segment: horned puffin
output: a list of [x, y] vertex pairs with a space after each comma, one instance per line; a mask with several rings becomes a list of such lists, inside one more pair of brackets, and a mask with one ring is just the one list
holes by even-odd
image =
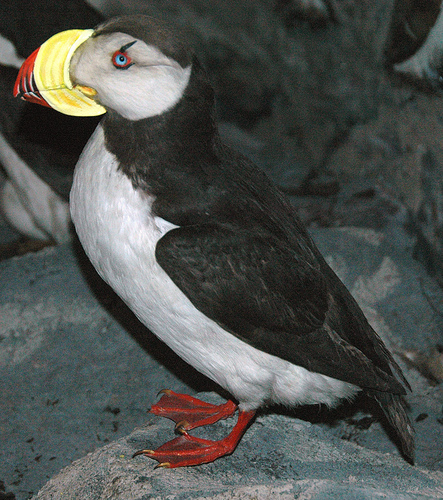
[[[292, 406], [321, 403], [331, 407], [363, 390], [379, 403], [398, 438], [404, 457], [413, 463], [414, 439], [404, 397], [409, 382], [348, 291], [327, 264], [289, 202], [265, 174], [248, 159], [221, 143], [214, 117], [214, 93], [202, 66], [177, 31], [150, 17], [138, 15], [112, 19], [91, 30], [69, 30], [53, 36], [23, 62], [13, 94], [75, 116], [104, 115], [77, 162], [70, 198], [71, 216], [82, 245], [99, 274], [131, 308], [138, 319], [188, 363], [227, 390], [235, 400], [218, 406], [167, 390], [150, 411], [175, 421], [179, 436], [156, 449], [136, 452], [157, 460], [164, 467], [199, 465], [232, 453], [260, 407], [275, 403]], [[238, 410], [238, 419], [229, 435], [217, 442], [194, 437], [189, 430], [232, 416]]]

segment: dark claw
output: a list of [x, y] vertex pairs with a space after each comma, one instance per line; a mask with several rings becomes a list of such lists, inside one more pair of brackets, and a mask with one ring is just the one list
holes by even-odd
[[185, 420], [178, 422], [175, 427], [175, 432], [178, 434], [187, 434], [187, 428], [189, 425], [189, 423]]
[[143, 449], [136, 452], [132, 455], [132, 459], [133, 458], [137, 457], [135, 456], [146, 455], [148, 456], [154, 453], [154, 451], [152, 450], [147, 449]]
[[162, 462], [164, 463], [160, 463], [155, 466], [154, 469], [155, 470], [159, 468], [171, 468], [171, 464], [168, 462]]
[[169, 389], [164, 389], [160, 390], [157, 394], [157, 398], [158, 397], [163, 394], [167, 394], [169, 395], [172, 391]]

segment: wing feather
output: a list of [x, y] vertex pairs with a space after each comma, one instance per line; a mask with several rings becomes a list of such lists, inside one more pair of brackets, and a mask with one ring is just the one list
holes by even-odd
[[[226, 329], [252, 346], [311, 370], [361, 386], [377, 390], [404, 393], [404, 387], [393, 377], [384, 351], [377, 354], [378, 344], [383, 345], [361, 314], [341, 314], [343, 307], [358, 307], [350, 297], [339, 302], [334, 294], [349, 294], [342, 284], [330, 287], [331, 274], [322, 267], [322, 261], [315, 258], [311, 248], [292, 248], [266, 230], [249, 229], [227, 224], [204, 224], [177, 228], [168, 232], [157, 244], [156, 257], [161, 266], [198, 309]], [[352, 341], [353, 336], [360, 339], [357, 346]]]

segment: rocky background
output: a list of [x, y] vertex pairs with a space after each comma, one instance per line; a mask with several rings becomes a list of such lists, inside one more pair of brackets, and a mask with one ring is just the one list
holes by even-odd
[[[79, 0], [19, 0], [6, 7], [0, 22], [0, 33], [15, 45], [19, 57], [26, 57], [52, 34], [71, 27], [92, 27], [104, 17], [139, 11], [163, 18], [183, 29], [209, 72], [216, 91], [220, 126], [224, 139], [254, 159], [288, 193], [334, 269], [356, 297], [368, 317], [401, 364], [414, 390], [409, 399], [417, 433], [417, 465], [414, 469], [403, 462], [378, 419], [382, 418], [368, 402], [359, 400], [330, 413], [314, 408], [288, 413], [276, 408], [259, 418], [233, 456], [200, 468], [177, 471], [153, 471], [150, 461], [129, 457], [140, 446], [154, 446], [170, 436], [171, 426], [145, 414], [160, 388], [193, 392], [214, 389], [145, 332], [88, 267], [77, 245], [71, 243], [15, 258], [40, 243], [25, 241], [6, 225], [1, 226], [2, 249], [0, 308], [0, 429], [2, 444], [0, 463], [0, 499], [26, 499], [38, 494], [37, 498], [331, 498], [443, 498], [442, 328], [443, 102], [435, 83], [406, 80], [392, 70], [392, 65], [410, 58], [424, 43], [439, 14], [440, 1], [348, 0], [235, 0], [149, 0], [90, 0], [89, 6]], [[10, 92], [17, 70], [5, 65], [0, 67], [1, 131], [20, 156], [62, 196], [66, 197], [77, 156], [94, 125], [12, 99]], [[227, 432], [230, 420], [212, 432]]]
[[[296, 194], [333, 196], [351, 181], [358, 180], [367, 201], [379, 194], [401, 201], [411, 214], [411, 221], [427, 256], [427, 264], [439, 280], [443, 280], [442, 261], [442, 231], [443, 225], [442, 164], [443, 102], [438, 91], [430, 92], [422, 81], [418, 87], [407, 84], [389, 69], [392, 64], [410, 56], [431, 27], [439, 8], [440, 1], [337, 0], [324, 3], [324, 11], [317, 2], [295, 0], [240, 0], [235, 2], [196, 0], [178, 1], [158, 0], [143, 2], [135, 0], [110, 1], [90, 0], [106, 16], [132, 12], [141, 12], [165, 18], [185, 30], [210, 74], [218, 97], [220, 120], [228, 123], [225, 131], [228, 136], [232, 126], [240, 127], [249, 140], [244, 139], [256, 160], [286, 189]], [[335, 214], [319, 221], [321, 225], [343, 223], [343, 214]], [[366, 215], [366, 225], [378, 223]], [[312, 5], [310, 10], [303, 10], [303, 4]]]

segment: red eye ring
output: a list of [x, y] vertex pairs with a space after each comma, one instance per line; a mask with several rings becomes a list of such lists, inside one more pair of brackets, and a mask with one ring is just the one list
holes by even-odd
[[119, 50], [120, 51], [115, 52], [112, 58], [112, 62], [115, 68], [120, 69], [127, 69], [134, 64], [131, 59], [126, 53]]

